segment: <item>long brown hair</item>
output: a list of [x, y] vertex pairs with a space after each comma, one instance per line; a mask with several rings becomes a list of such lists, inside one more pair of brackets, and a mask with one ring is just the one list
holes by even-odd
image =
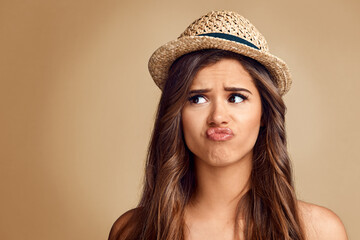
[[202, 68], [226, 58], [237, 59], [252, 76], [261, 96], [263, 113], [262, 118], [262, 125], [254, 148], [253, 167], [250, 180], [251, 184], [249, 191], [244, 195], [238, 204], [237, 218], [234, 231], [239, 236], [239, 225], [238, 221], [240, 214], [245, 224], [242, 229], [245, 240], [305, 240], [304, 232], [301, 226], [292, 179], [292, 175], [289, 157], [287, 152], [285, 128], [285, 116], [286, 108], [276, 86], [267, 70], [258, 62], [250, 58], [228, 51], [212, 49], [193, 52], [185, 55], [176, 60], [171, 67], [160, 101], [147, 157], [143, 191], [141, 199], [137, 207], [128, 221], [117, 233], [114, 239], [167, 240], [184, 240], [184, 210], [196, 188], [196, 179], [192, 154], [187, 147], [183, 135], [181, 119], [181, 111], [188, 98], [189, 88], [196, 73]]

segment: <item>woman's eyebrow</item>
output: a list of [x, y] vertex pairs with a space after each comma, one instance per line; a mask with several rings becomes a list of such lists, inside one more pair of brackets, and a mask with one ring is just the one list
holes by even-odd
[[237, 92], [244, 91], [249, 93], [251, 94], [253, 93], [249, 90], [245, 88], [231, 87], [225, 87], [224, 90], [226, 91]]
[[211, 89], [207, 89], [209, 88], [205, 89], [198, 89], [190, 90], [189, 93], [190, 94], [206, 93], [211, 91]]
[[[245, 88], [231, 87], [225, 87], [224, 89], [225, 91], [236, 92], [245, 91], [251, 94], [253, 93], [249, 90]], [[211, 91], [213, 89], [207, 88], [205, 89], [197, 89], [191, 90], [190, 89], [189, 94], [198, 94], [207, 93]]]

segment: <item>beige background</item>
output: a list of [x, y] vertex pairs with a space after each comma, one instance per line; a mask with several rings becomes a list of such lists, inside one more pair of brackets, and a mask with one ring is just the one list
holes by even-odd
[[160, 92], [153, 83], [147, 71], [147, 61], [152, 52], [162, 44], [177, 37], [194, 19], [213, 9], [225, 9], [237, 11], [250, 19], [267, 38], [272, 52], [285, 60], [291, 68], [294, 79], [293, 88], [285, 98], [288, 107], [287, 122], [290, 153], [294, 163], [297, 192], [301, 199], [329, 207], [341, 217], [351, 239], [360, 239], [360, 229], [358, 225], [360, 194], [359, 187], [360, 179], [359, 128], [360, 114], [359, 101], [360, 5], [358, 0], [305, 0], [301, 1], [283, 0], [244, 1], [240, 0], [190, 0], [174, 1], [162, 0], [144, 1], [87, 0], [0, 0], [0, 190], [0, 239], [12, 240], [17, 239], [106, 239], [112, 222], [126, 210], [135, 206], [139, 197], [145, 154]]

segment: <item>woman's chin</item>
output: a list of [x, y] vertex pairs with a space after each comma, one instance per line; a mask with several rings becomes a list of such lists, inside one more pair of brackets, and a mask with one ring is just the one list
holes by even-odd
[[239, 164], [241, 164], [241, 165], [246, 162], [252, 162], [252, 151], [250, 151], [244, 154], [234, 153], [229, 149], [219, 148], [218, 149], [214, 149], [206, 155], [205, 156], [197, 157], [195, 155], [195, 163], [197, 160], [201, 164], [203, 164], [214, 167], [224, 167], [231, 166]]
[[229, 157], [220, 156], [218, 157], [214, 156], [216, 157], [212, 157], [205, 160], [199, 160], [201, 161], [205, 164], [212, 167], [225, 167], [230, 166], [236, 164], [239, 160], [229, 158]]

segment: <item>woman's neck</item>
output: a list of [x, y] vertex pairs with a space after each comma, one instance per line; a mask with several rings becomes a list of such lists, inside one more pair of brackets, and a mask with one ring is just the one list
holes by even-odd
[[204, 217], [210, 218], [215, 216], [218, 218], [221, 216], [229, 220], [230, 216], [235, 217], [237, 205], [241, 197], [245, 194], [249, 187], [250, 183], [250, 176], [252, 168], [252, 156], [226, 166], [212, 166], [199, 159], [195, 159], [196, 177], [196, 191], [192, 199], [189, 207], [198, 214]]

